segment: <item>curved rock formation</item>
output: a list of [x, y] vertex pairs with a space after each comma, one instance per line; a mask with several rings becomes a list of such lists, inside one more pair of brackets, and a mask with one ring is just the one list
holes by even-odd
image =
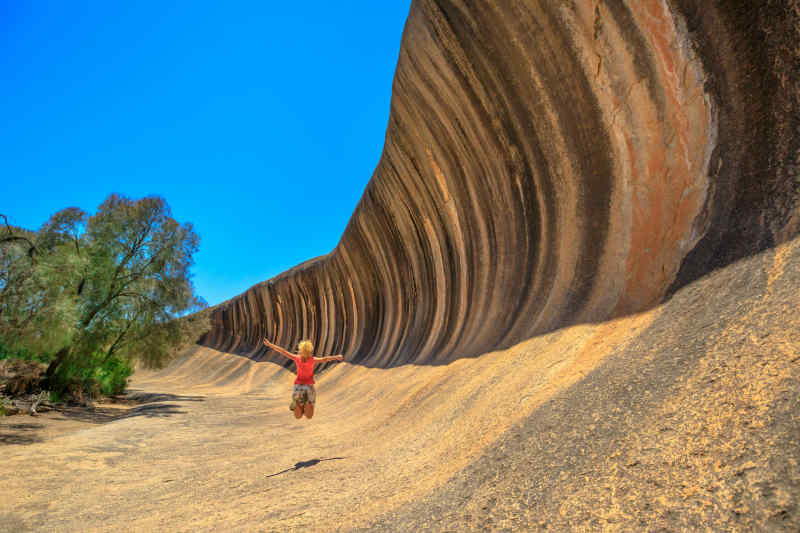
[[606, 319], [652, 307], [677, 287], [721, 265], [792, 237], [798, 230], [798, 73], [798, 1], [766, 1], [747, 7], [719, 1], [682, 0], [465, 2], [457, 0], [421, 0], [413, 2], [403, 37], [383, 155], [337, 247], [331, 253], [298, 266], [217, 307], [212, 313], [212, 329], [201, 342], [221, 350], [262, 358], [259, 339], [266, 335], [287, 346], [309, 337], [322, 353], [346, 353], [351, 361], [371, 366], [449, 362], [454, 358], [480, 354], [568, 324]]

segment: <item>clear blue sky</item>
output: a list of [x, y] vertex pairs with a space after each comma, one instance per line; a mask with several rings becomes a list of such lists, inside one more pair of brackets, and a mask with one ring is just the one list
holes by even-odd
[[380, 157], [387, 123], [393, 75], [410, 0], [315, 2], [112, 2], [104, 1], [32, 2], [0, 1], [0, 211], [16, 225], [36, 230], [55, 210], [75, 205], [91, 213], [113, 191], [136, 198], [151, 194], [164, 196], [179, 222], [192, 222], [202, 240], [193, 272], [198, 294], [214, 305], [305, 260], [333, 250]]

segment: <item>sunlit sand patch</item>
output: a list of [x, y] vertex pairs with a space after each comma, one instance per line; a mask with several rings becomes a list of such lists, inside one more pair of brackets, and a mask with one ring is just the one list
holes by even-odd
[[649, 312], [604, 323], [575, 326], [527, 341], [505, 350], [490, 353], [474, 359], [462, 359], [443, 366], [405, 366], [387, 370], [343, 367], [332, 370], [320, 386], [321, 397], [330, 398], [332, 413], [340, 412], [339, 405], [355, 403], [358, 407], [345, 410], [365, 413], [362, 421], [342, 420], [346, 424], [359, 423], [356, 433], [369, 443], [370, 452], [387, 463], [377, 482], [393, 488], [386, 496], [374, 494], [359, 506], [357, 515], [351, 511], [348, 515], [355, 525], [377, 513], [386, 511], [436, 488], [469, 463], [504, 432], [560, 391], [580, 380], [595, 368], [612, 352], [622, 348], [658, 315], [658, 309]]
[[[239, 523], [241, 508], [254, 508], [251, 519], [274, 529], [313, 526], [318, 532], [361, 523], [440, 486], [509, 428], [561, 390], [579, 380], [654, 319], [658, 310], [605, 323], [575, 326], [526, 341], [508, 349], [439, 366], [406, 365], [389, 369], [368, 368], [342, 363], [318, 375], [318, 408], [314, 420], [296, 421], [287, 410], [293, 374], [272, 363], [258, 363], [242, 357], [197, 347], [165, 370], [138, 372], [130, 386], [139, 393], [163, 394], [164, 416], [135, 416], [85, 428], [33, 446], [18, 446], [6, 458], [4, 483], [21, 520], [34, 525], [65, 518], [76, 506], [102, 517], [100, 528], [133, 523], [142, 530], [168, 522], [200, 530]], [[113, 516], [102, 515], [93, 487], [121, 500], [136, 501], [135, 509], [123, 506]], [[47, 518], [40, 511], [55, 485], [69, 494]], [[325, 506], [299, 512], [295, 502], [325, 494]], [[305, 460], [314, 466], [267, 479], [268, 474], [281, 471]], [[166, 496], [186, 501], [187, 507], [162, 506]], [[228, 499], [227, 512], [217, 509], [220, 497]], [[25, 466], [25, 477], [11, 474]], [[313, 461], [330, 457], [343, 457], [337, 461]]]
[[[786, 262], [800, 245], [799, 238], [763, 256], [763, 271], [767, 278], [763, 298], [723, 328], [710, 333], [705, 355], [655, 414], [643, 421], [643, 429], [623, 440], [616, 451], [597, 465], [597, 470], [570, 494], [565, 494], [561, 508], [562, 516], [578, 516], [585, 512], [599, 519], [601, 527], [610, 529], [639, 512], [645, 486], [650, 516], [662, 516], [672, 509], [691, 507], [695, 518], [701, 523], [726, 522], [731, 529], [747, 528], [740, 516], [759, 524], [777, 520], [795, 505], [788, 488], [775, 480], [776, 470], [780, 468], [771, 451], [780, 448], [778, 431], [766, 427], [774, 423], [772, 414], [782, 395], [789, 394], [800, 356], [800, 332], [776, 326], [773, 292], [776, 282], [784, 275]], [[645, 479], [654, 468], [658, 471], [658, 483], [648, 483]], [[755, 431], [764, 432], [767, 437], [754, 439], [751, 435]], [[730, 353], [731, 344], [739, 345], [735, 354]]]
[[[368, 499], [347, 513], [353, 524], [408, 501], [435, 488], [465, 466], [510, 427], [557, 393], [587, 375], [609, 354], [625, 345], [631, 336], [647, 327], [659, 312], [653, 311], [604, 323], [575, 326], [530, 340], [507, 349], [438, 366], [405, 365], [387, 370], [341, 364], [325, 372], [318, 380], [319, 401], [318, 414], [333, 431], [317, 435], [344, 456], [359, 457], [361, 462], [382, 465], [361, 474], [359, 483], [372, 488]], [[197, 368], [193, 371], [187, 358], [176, 372], [192, 391], [203, 390], [213, 394], [243, 393], [260, 384], [253, 376], [275, 381], [271, 392], [285, 388], [287, 401], [293, 375], [280, 369], [276, 377], [272, 363], [259, 363], [205, 349], [195, 355]], [[218, 376], [212, 365], [233, 357], [249, 368], [248, 376], [219, 387], [211, 386], [207, 374]], [[177, 378], [168, 371], [163, 379], [175, 386]], [[286, 412], [286, 424], [294, 423]], [[147, 386], [159, 384], [157, 379]]]

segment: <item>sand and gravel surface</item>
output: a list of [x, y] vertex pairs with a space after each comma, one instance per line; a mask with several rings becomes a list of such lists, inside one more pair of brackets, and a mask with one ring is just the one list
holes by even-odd
[[666, 303], [650, 311], [607, 322], [568, 327], [503, 350], [438, 366], [408, 365], [383, 370], [341, 363], [318, 376], [318, 407], [314, 420], [295, 420], [287, 407], [293, 375], [276, 366], [197, 346], [161, 372], [137, 372], [126, 401], [70, 411], [0, 418], [0, 531], [466, 531], [563, 531], [798, 530], [800, 491], [800, 342], [797, 310], [800, 306], [800, 240], [724, 268], [679, 291]]

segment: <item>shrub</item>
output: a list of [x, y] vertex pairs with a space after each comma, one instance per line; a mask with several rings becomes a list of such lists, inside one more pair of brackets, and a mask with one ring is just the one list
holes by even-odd
[[110, 396], [124, 392], [128, 379], [133, 371], [131, 364], [127, 359], [115, 355], [109, 356], [102, 352], [96, 352], [90, 356], [78, 357], [72, 357], [66, 360], [59, 366], [58, 373], [51, 382], [51, 388], [57, 398], [69, 398], [80, 401], [85, 397], [92, 398], [101, 395]]
[[109, 396], [122, 393], [127, 385], [127, 380], [133, 371], [128, 361], [122, 359], [115, 356], [113, 356], [95, 370], [95, 376], [102, 394]]

